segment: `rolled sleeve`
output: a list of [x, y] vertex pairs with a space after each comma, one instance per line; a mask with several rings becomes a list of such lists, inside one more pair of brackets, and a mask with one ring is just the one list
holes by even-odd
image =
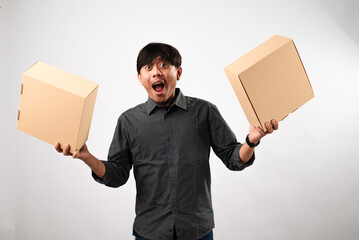
[[245, 169], [245, 168], [250, 166], [254, 163], [255, 157], [255, 153], [253, 153], [251, 157], [247, 163], [244, 163], [240, 157], [239, 152], [240, 148], [244, 145], [242, 144], [241, 144], [237, 146], [234, 151], [231, 158], [231, 161], [229, 169], [234, 170], [241, 170]]
[[99, 178], [93, 171], [92, 176], [97, 182], [105, 185], [111, 187], [118, 187], [126, 183], [129, 177], [129, 174], [132, 167], [132, 163], [130, 150], [129, 143], [126, 132], [126, 123], [124, 118], [120, 115], [115, 131], [108, 155], [108, 161], [102, 161], [104, 164], [106, 169], [105, 174], [103, 179]]
[[211, 144], [212, 148], [215, 153], [222, 161], [228, 169], [233, 170], [240, 171], [253, 164], [255, 157], [254, 152], [253, 154], [248, 162], [244, 163], [240, 158], [239, 154], [239, 150], [243, 145], [237, 141], [235, 135], [230, 128], [221, 115], [219, 111], [215, 105], [210, 104], [209, 119], [210, 130], [211, 136]]

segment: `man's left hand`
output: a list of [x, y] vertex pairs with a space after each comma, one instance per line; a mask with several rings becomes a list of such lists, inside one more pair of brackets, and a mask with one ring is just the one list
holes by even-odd
[[278, 129], [279, 127], [278, 123], [276, 120], [272, 119], [270, 123], [266, 122], [264, 126], [268, 129], [267, 130], [265, 133], [260, 127], [256, 126], [250, 125], [248, 139], [249, 137], [249, 141], [255, 144], [259, 142], [261, 138], [263, 138], [265, 135], [273, 133], [273, 131]]

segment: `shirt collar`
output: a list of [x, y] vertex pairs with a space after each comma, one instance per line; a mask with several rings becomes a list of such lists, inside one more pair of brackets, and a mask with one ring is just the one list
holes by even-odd
[[[185, 110], [187, 110], [187, 106], [185, 97], [179, 88], [176, 88], [175, 93], [175, 98], [171, 106], [169, 107], [171, 107], [174, 105], [176, 105], [181, 108]], [[156, 107], [159, 107], [159, 105], [153, 101], [150, 97], [148, 97], [147, 104], [147, 114], [150, 115]]]

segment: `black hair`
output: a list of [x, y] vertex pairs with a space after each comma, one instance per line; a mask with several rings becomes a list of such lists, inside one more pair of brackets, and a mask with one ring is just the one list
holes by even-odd
[[174, 66], [177, 68], [181, 66], [182, 60], [182, 58], [180, 54], [177, 49], [167, 44], [163, 43], [158, 43], [152, 42], [154, 43], [150, 43], [141, 49], [138, 55], [137, 60], [137, 72], [140, 73], [141, 68], [145, 65], [152, 63], [156, 58], [160, 57], [162, 61]]

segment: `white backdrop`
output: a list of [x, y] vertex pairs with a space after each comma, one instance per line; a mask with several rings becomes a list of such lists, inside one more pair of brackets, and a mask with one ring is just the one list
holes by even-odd
[[186, 95], [203, 98], [216, 104], [239, 140], [243, 141], [248, 131], [248, 123], [223, 70], [225, 66], [275, 34], [286, 36], [294, 39], [313, 87], [316, 97], [280, 123], [280, 131], [265, 137], [256, 151], [257, 160], [253, 166], [242, 172], [230, 172], [215, 155], [211, 155], [213, 205], [215, 212], [215, 239], [248, 239], [334, 239], [357, 239], [359, 235], [359, 170], [357, 141], [359, 136], [358, 124], [359, 36], [359, 5], [357, 1], [241, 1], [235, 0], [209, 1], [125, 1], [105, 0], [101, 1], [77, 0], [0, 0], [0, 107], [1, 112], [0, 137], [1, 162], [0, 171], [0, 239], [8, 240], [47, 239], [133, 239], [131, 234], [134, 215], [135, 187], [132, 171], [128, 184], [116, 189], [108, 188], [93, 181], [89, 169], [83, 162], [58, 154], [51, 145], [16, 130], [16, 122], [22, 73], [38, 59], [99, 83], [99, 89], [89, 137], [87, 144], [91, 152], [100, 159], [105, 159], [118, 116], [124, 111], [146, 100], [146, 92], [137, 81], [135, 67], [138, 51], [146, 44], [153, 41], [169, 43], [179, 50], [183, 58], [183, 75], [178, 85]]

